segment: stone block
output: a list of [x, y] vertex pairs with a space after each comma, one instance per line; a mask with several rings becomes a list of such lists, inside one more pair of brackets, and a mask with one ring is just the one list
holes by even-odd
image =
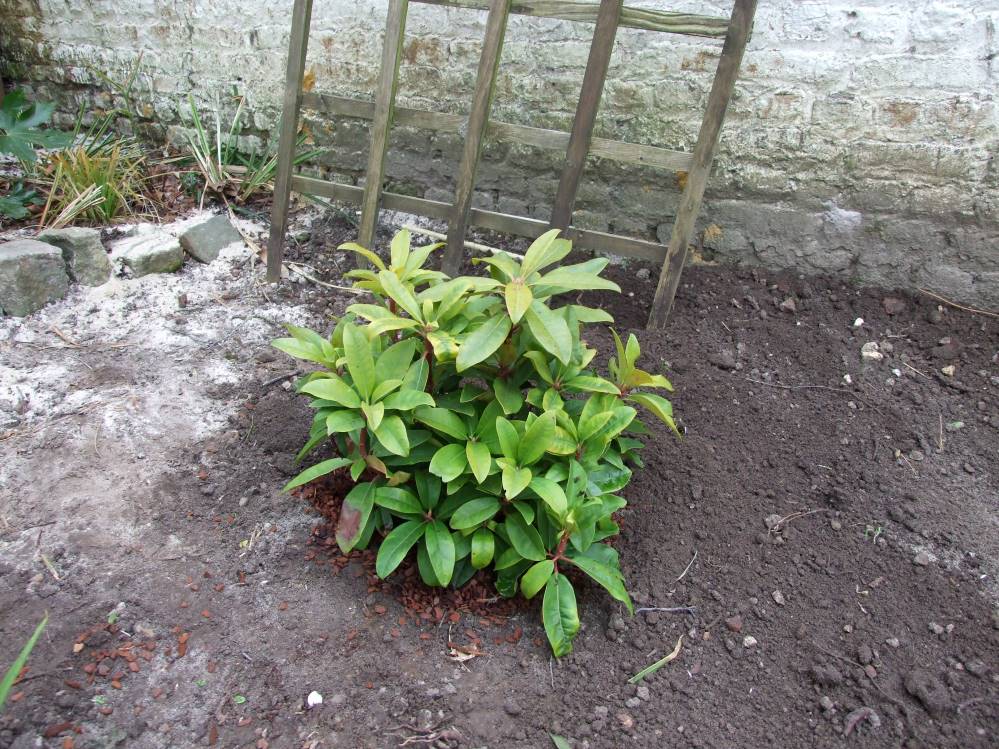
[[89, 286], [98, 286], [107, 282], [111, 272], [111, 264], [98, 230], [80, 227], [70, 227], [44, 231], [39, 236], [40, 241], [53, 245], [61, 249], [69, 277], [73, 281]]
[[179, 235], [180, 246], [191, 256], [202, 263], [209, 263], [216, 259], [220, 251], [231, 244], [244, 242], [242, 236], [232, 225], [228, 217], [219, 213], [205, 221], [192, 225]]
[[112, 259], [118, 260], [129, 269], [134, 277], [139, 277], [153, 273], [163, 273], [174, 272], [180, 269], [184, 261], [184, 252], [178, 240], [165, 232], [153, 230], [117, 242], [112, 248]]
[[69, 281], [61, 250], [56, 246], [32, 239], [20, 239], [0, 245], [0, 306], [5, 314], [17, 317], [23, 317], [62, 297], [67, 293]]

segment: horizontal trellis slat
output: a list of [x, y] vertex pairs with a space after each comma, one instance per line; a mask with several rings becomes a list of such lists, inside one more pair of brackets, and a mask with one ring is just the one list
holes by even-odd
[[[728, 19], [724, 18], [624, 6], [621, 12], [619, 25], [638, 29], [718, 39], [724, 38], [728, 25]], [[596, 23], [600, 2], [590, 2], [567, 0], [514, 0], [510, 6], [510, 13], [563, 20]], [[488, 10], [488, 0], [413, 0], [422, 3], [442, 6], [483, 10]]]
[[[666, 258], [666, 247], [657, 243], [600, 232], [571, 227], [563, 234], [579, 247], [660, 262]], [[469, 224], [490, 230], [534, 238], [548, 230], [550, 224], [546, 221], [516, 216], [472, 207], [469, 218]], [[294, 175], [291, 182], [293, 191], [360, 205], [363, 197], [363, 188], [357, 186], [331, 182], [302, 175]], [[381, 204], [385, 209], [402, 211], [440, 220], [449, 220], [454, 207], [448, 203], [389, 192], [381, 192]]]
[[[589, 155], [621, 162], [672, 170], [689, 171], [692, 164], [691, 153], [594, 137], [590, 144]], [[494, 121], [490, 121], [487, 134], [496, 140], [556, 150], [566, 150], [571, 135], [566, 132]], [[461, 133], [466, 125], [468, 116], [399, 107], [395, 107], [393, 124], [451, 133]], [[334, 115], [371, 120], [374, 114], [374, 103], [346, 97], [307, 92], [302, 99], [303, 108]]]

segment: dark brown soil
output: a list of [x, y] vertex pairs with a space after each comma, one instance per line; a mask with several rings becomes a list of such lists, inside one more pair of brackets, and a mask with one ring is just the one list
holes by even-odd
[[[423, 618], [425, 596], [408, 577], [376, 585], [363, 558], [341, 559], [302, 498], [277, 493], [309, 428], [309, 410], [278, 384], [259, 384], [289, 369], [288, 361], [262, 359], [259, 377], [233, 389], [248, 396], [232, 422], [237, 436], [219, 435], [176, 456], [176, 472], [156, 480], [149, 493], [160, 535], [182, 534], [197, 551], [159, 558], [112, 552], [107, 572], [68, 582], [44, 601], [24, 595], [27, 577], [11, 571], [0, 584], [1, 628], [7, 652], [45, 608], [52, 612], [50, 627], [0, 724], [0, 746], [26, 747], [50, 728], [43, 746], [111, 746], [391, 747], [395, 746], [548, 747], [554, 732], [578, 749], [625, 747], [992, 747], [999, 730], [997, 454], [999, 450], [998, 323], [901, 292], [853, 287], [840, 281], [709, 267], [688, 270], [667, 332], [643, 331], [655, 282], [634, 265], [610, 269], [627, 294], [584, 296], [614, 313], [620, 330], [638, 333], [647, 367], [668, 372], [686, 436], [654, 435], [631, 485], [618, 549], [637, 607], [692, 607], [692, 612], [641, 611], [632, 619], [597, 588], [584, 586], [579, 597], [583, 626], [572, 656], [553, 661], [543, 638], [536, 606], [463, 609], [440, 599]], [[314, 229], [294, 258], [333, 271], [321, 247], [324, 234], [346, 239], [350, 228], [336, 224]], [[679, 656], [638, 687], [628, 677], [671, 651], [682, 636]], [[315, 303], [317, 319], [351, 301], [332, 292]], [[885, 360], [861, 360], [861, 346], [878, 341]], [[107, 614], [119, 599], [128, 603], [120, 620], [105, 628]], [[599, 329], [587, 338], [606, 353], [610, 334]], [[315, 689], [325, 704], [307, 710], [304, 699]]]

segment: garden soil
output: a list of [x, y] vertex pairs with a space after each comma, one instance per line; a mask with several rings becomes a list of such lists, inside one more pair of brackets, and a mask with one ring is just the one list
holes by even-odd
[[[924, 295], [857, 287], [830, 279], [701, 266], [687, 270], [668, 331], [643, 331], [655, 286], [655, 270], [635, 263], [608, 269], [626, 293], [581, 295], [615, 315], [618, 330], [639, 335], [645, 368], [669, 374], [684, 437], [656, 432], [629, 487], [617, 546], [638, 612], [632, 617], [594, 585], [579, 584], [582, 629], [570, 657], [552, 659], [539, 622], [538, 603], [498, 600], [485, 579], [462, 593], [426, 591], [405, 569], [383, 584], [372, 576], [370, 554], [338, 555], [328, 518], [348, 484], [336, 476], [291, 496], [280, 492], [308, 430], [310, 412], [288, 388], [297, 364], [267, 346], [285, 319], [325, 330], [356, 296], [310, 282], [263, 286], [249, 251], [232, 249], [212, 265], [80, 291], [25, 321], [0, 320], [0, 664], [6, 666], [46, 612], [49, 622], [0, 719], [0, 747], [439, 747], [542, 748], [561, 735], [570, 747], [993, 747], [999, 735], [999, 489], [999, 319], [956, 309]], [[349, 264], [330, 250], [354, 231], [339, 218], [302, 224], [288, 252], [303, 273], [336, 286]], [[676, 649], [676, 657], [637, 685], [629, 678]], [[596, 328], [586, 338], [606, 356], [610, 333]]]

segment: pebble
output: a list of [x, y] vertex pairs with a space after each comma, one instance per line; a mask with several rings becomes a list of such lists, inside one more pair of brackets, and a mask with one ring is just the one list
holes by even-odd
[[779, 606], [784, 606], [786, 602], [780, 590], [774, 590], [771, 595], [775, 603]]
[[944, 634], [945, 628], [935, 622], [929, 622], [928, 627], [929, 631], [938, 636]]
[[840, 531], [842, 528], [842, 522], [836, 519], [832, 519], [830, 522], [831, 529], [835, 531]]
[[597, 720], [605, 720], [608, 716], [609, 712], [609, 708], [603, 705], [599, 705], [594, 708], [594, 718]]
[[632, 709], [638, 708], [641, 704], [641, 700], [637, 697], [633, 697], [626, 700], [625, 705], [627, 708]]
[[969, 660], [965, 664], [966, 671], [979, 678], [983, 678], [987, 673], [988, 669], [985, 662], [978, 658]]
[[920, 551], [913, 557], [912, 563], [917, 566], [927, 566], [931, 563], [932, 559], [928, 553], [924, 551]]
[[754, 647], [759, 643], [755, 637], [747, 635], [743, 640], [743, 646], [748, 649]]
[[872, 663], [874, 658], [873, 652], [870, 646], [863, 644], [858, 647], [857, 653], [859, 662], [864, 665]]
[[819, 703], [822, 709], [828, 712], [834, 710], [834, 702], [828, 695], [824, 695], [820, 698]]
[[767, 516], [764, 520], [765, 525], [768, 530], [772, 529], [780, 523], [783, 518], [784, 517], [780, 515], [775, 513]]
[[511, 700], [507, 700], [504, 704], [504, 710], [508, 715], [512, 716], [516, 716], [520, 715], [522, 711], [521, 707]]
[[725, 620], [726, 626], [731, 632], [740, 633], [742, 629], [743, 625], [742, 619], [740, 615], [735, 615]]
[[644, 685], [640, 685], [636, 690], [636, 697], [643, 701], [647, 701], [651, 698], [649, 687]]
[[885, 640], [885, 642], [889, 647], [896, 648], [900, 647], [900, 640], [896, 637], [890, 637]]
[[622, 710], [615, 715], [616, 719], [625, 730], [628, 730], [632, 728], [634, 724], [634, 720], [630, 714]]

